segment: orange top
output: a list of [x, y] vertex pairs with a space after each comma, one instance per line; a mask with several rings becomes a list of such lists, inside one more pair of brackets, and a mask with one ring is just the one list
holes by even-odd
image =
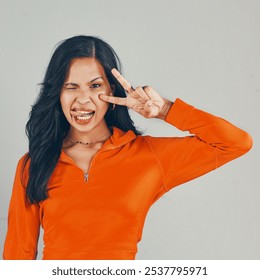
[[188, 130], [192, 135], [183, 137], [166, 137], [136, 136], [132, 131], [124, 132], [113, 126], [113, 134], [103, 145], [93, 158], [90, 167], [88, 180], [84, 180], [83, 171], [75, 165], [74, 161], [62, 151], [59, 161], [48, 185], [49, 198], [38, 204], [28, 205], [25, 198], [25, 191], [20, 182], [22, 159], [18, 163], [9, 210], [8, 227], [3, 256], [4, 259], [36, 259], [37, 245], [40, 224], [44, 230], [44, 244], [43, 259], [134, 259], [137, 251], [137, 244], [141, 239], [145, 218], [150, 207], [155, 201], [172, 188], [204, 174], [240, 156], [249, 150], [252, 144], [251, 138], [247, 133], [222, 119], [195, 108], [177, 98], [166, 117], [165, 121], [184, 131]]

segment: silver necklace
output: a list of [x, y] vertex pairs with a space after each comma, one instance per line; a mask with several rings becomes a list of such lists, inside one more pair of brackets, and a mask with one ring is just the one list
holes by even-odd
[[[105, 136], [107, 135], [107, 133], [103, 135], [94, 142], [88, 142], [76, 141], [69, 138], [68, 141], [69, 141], [75, 144], [88, 145], [96, 144], [101, 139]], [[111, 135], [109, 131], [109, 134], [107, 138], [105, 139], [108, 139]]]

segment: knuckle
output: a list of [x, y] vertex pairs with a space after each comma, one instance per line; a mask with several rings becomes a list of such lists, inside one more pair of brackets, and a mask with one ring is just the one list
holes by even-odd
[[131, 93], [135, 90], [132, 86], [128, 84], [126, 88], [128, 89], [126, 89], [127, 93]]

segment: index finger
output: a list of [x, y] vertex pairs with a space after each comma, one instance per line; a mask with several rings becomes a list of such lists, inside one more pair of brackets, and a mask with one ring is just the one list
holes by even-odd
[[133, 87], [131, 85], [115, 68], [114, 67], [111, 71], [114, 76], [122, 86], [127, 92], [128, 93], [130, 93], [134, 91]]

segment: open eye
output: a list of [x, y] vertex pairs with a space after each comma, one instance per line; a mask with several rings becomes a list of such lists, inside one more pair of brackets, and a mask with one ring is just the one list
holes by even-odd
[[92, 83], [91, 88], [98, 88], [102, 85], [98, 84], [93, 84]]

